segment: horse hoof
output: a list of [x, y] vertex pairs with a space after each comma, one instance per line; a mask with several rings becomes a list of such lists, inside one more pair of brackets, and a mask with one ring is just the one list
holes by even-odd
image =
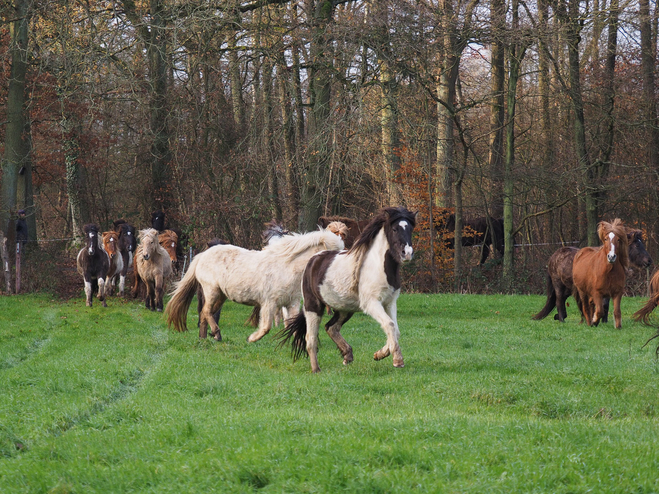
[[343, 365], [347, 365], [346, 366], [352, 363], [353, 362], [352, 358], [351, 360], [345, 359], [344, 358]]
[[213, 336], [213, 338], [217, 341], [219, 342], [222, 341], [221, 333], [220, 335], [219, 333]]
[[393, 364], [395, 368], [402, 368], [404, 367], [404, 363], [400, 362], [402, 363], [395, 363]]

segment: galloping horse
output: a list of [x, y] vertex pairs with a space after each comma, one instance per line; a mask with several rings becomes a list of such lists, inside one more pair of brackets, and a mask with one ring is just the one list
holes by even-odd
[[83, 276], [86, 296], [86, 305], [92, 308], [92, 296], [97, 290], [99, 301], [101, 301], [103, 306], [108, 307], [105, 298], [105, 279], [109, 270], [110, 260], [102, 245], [99, 235], [99, 229], [97, 225], [93, 224], [87, 224], [83, 228], [86, 240], [86, 246], [81, 249], [77, 256], [77, 271]]
[[[572, 294], [573, 286], [572, 270], [574, 257], [579, 249], [575, 247], [561, 247], [549, 258], [547, 266], [547, 283], [546, 287], [547, 299], [546, 304], [540, 312], [533, 316], [534, 321], [544, 319], [556, 306], [557, 312], [553, 318], [562, 322], [567, 317], [566, 306], [566, 299]], [[626, 228], [627, 237], [629, 242], [628, 255], [630, 263], [642, 268], [650, 266], [653, 261], [646, 249], [642, 237], [642, 230]], [[602, 322], [606, 323], [608, 319], [609, 299], [605, 297], [602, 318]]]
[[404, 361], [398, 341], [400, 335], [397, 320], [397, 301], [401, 288], [400, 264], [412, 258], [412, 231], [415, 225], [415, 214], [402, 207], [383, 208], [371, 221], [357, 238], [351, 249], [341, 252], [322, 252], [311, 258], [304, 272], [302, 283], [304, 302], [303, 310], [293, 319], [289, 319], [286, 326], [278, 335], [282, 344], [292, 339], [293, 355], [295, 359], [305, 352], [309, 355], [312, 373], [321, 371], [317, 360], [319, 326], [326, 305], [335, 312], [324, 328], [340, 350], [345, 365], [353, 361], [352, 348], [340, 334], [341, 327], [356, 312], [362, 311], [375, 319], [381, 326], [387, 337], [387, 343], [373, 355], [375, 360], [380, 360], [392, 354], [394, 367], [404, 367]]
[[125, 285], [125, 280], [128, 270], [133, 264], [133, 258], [137, 245], [136, 229], [124, 220], [120, 219], [113, 222], [116, 231], [119, 235], [118, 245], [123, 263], [123, 267], [120, 273], [119, 284], [119, 294], [123, 296]]
[[574, 257], [572, 273], [574, 285], [573, 294], [587, 324], [597, 326], [603, 314], [603, 298], [608, 297], [613, 298], [614, 309], [615, 329], [621, 329], [621, 309], [620, 304], [625, 284], [626, 272], [629, 263], [628, 254], [628, 237], [620, 219], [616, 218], [612, 223], [601, 221], [598, 226], [598, 235], [603, 244], [599, 247], [586, 247], [578, 251]]
[[116, 280], [123, 269], [123, 259], [119, 250], [119, 234], [114, 231], [109, 231], [102, 234], [103, 246], [110, 259], [110, 266], [106, 276], [105, 285], [105, 290], [108, 295], [113, 295]]
[[268, 333], [278, 310], [286, 306], [290, 314], [296, 314], [299, 309], [301, 294], [300, 282], [304, 268], [312, 255], [322, 250], [340, 250], [345, 246], [339, 237], [325, 229], [311, 233], [286, 235], [279, 241], [265, 247], [260, 251], [247, 250], [233, 245], [216, 245], [197, 255], [193, 260], [185, 276], [178, 284], [167, 306], [168, 324], [178, 331], [185, 331], [188, 309], [199, 285], [203, 291], [205, 302], [200, 315], [199, 338], [207, 337], [207, 326], [211, 325], [211, 334], [216, 340], [221, 341], [220, 330], [213, 316], [222, 306], [227, 299], [244, 305], [261, 306], [259, 329], [249, 336], [248, 341], [255, 342]]
[[[176, 272], [177, 256], [178, 235], [173, 230], [165, 230], [158, 235], [158, 241], [168, 255], [171, 262], [172, 273]], [[131, 291], [133, 297], [144, 294], [144, 288], [143, 281], [137, 268], [134, 272], [134, 282]]]
[[633, 319], [638, 322], [642, 322], [647, 325], [650, 325], [649, 318], [650, 315], [659, 303], [659, 271], [656, 271], [653, 275], [649, 283], [650, 297], [649, 299], [643, 307], [633, 314]]
[[163, 307], [164, 280], [172, 273], [171, 261], [168, 254], [158, 241], [158, 235], [156, 229], [147, 229], [139, 231], [140, 244], [137, 249], [135, 256], [135, 277], [140, 276], [146, 285], [147, 291], [145, 303], [147, 309], [153, 310], [162, 311]]

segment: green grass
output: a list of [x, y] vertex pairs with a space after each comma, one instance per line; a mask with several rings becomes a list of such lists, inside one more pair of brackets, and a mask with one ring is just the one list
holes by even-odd
[[[630, 316], [645, 300], [623, 298], [623, 330], [617, 331], [610, 322], [595, 329], [580, 324], [573, 303], [566, 324], [529, 319], [545, 302], [541, 296], [449, 295], [402, 295], [398, 304], [405, 369], [393, 369], [391, 358], [375, 363], [371, 354], [385, 343], [384, 334], [372, 319], [356, 314], [342, 332], [354, 349], [355, 362], [346, 368], [329, 337], [321, 334], [320, 375], [311, 375], [307, 359], [292, 363], [288, 349], [278, 349], [270, 334], [254, 345], [245, 342], [252, 329], [243, 325], [251, 308], [227, 303], [222, 315], [223, 342], [199, 341], [195, 331], [179, 334], [167, 329], [161, 316], [131, 302], [111, 299], [108, 308], [86, 308], [82, 298], [64, 303], [42, 296], [0, 297], [0, 493], [214, 492], [560, 492], [659, 492], [659, 365], [653, 344], [640, 348], [654, 330], [632, 322]], [[196, 327], [196, 315], [192, 310], [187, 325]]]

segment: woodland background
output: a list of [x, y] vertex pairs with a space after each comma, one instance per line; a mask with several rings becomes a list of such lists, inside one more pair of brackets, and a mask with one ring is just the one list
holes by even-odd
[[[58, 279], [58, 259], [73, 259], [75, 241], [87, 221], [109, 230], [114, 219], [124, 218], [138, 227], [148, 226], [151, 210], [165, 209], [170, 223], [188, 234], [190, 245], [201, 249], [209, 238], [220, 237], [241, 246], [259, 248], [264, 221], [276, 219], [292, 230], [309, 231], [323, 213], [366, 219], [381, 206], [403, 204], [418, 212], [416, 258], [407, 270], [408, 289], [417, 291], [542, 292], [546, 259], [561, 245], [597, 245], [596, 222], [617, 217], [645, 232], [648, 251], [659, 260], [658, 176], [659, 168], [659, 130], [656, 105], [657, 5], [649, 0], [297, 0], [75, 0], [13, 0], [0, 4], [0, 143], [1, 149], [0, 227], [10, 239], [17, 210], [26, 209], [31, 241], [27, 253], [32, 274], [28, 289], [40, 289], [36, 269], [50, 268], [51, 278]], [[432, 223], [452, 211], [459, 226], [464, 219], [488, 215], [505, 220], [505, 255], [477, 269], [478, 248], [447, 250]], [[647, 273], [638, 273], [629, 290], [640, 290]]]

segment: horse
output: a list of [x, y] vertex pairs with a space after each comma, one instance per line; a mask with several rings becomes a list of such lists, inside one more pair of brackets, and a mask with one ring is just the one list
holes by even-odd
[[366, 226], [369, 224], [369, 220], [355, 220], [347, 217], [339, 216], [321, 216], [318, 220], [317, 224], [322, 228], [327, 228], [330, 224], [335, 222], [342, 223], [346, 226], [347, 232], [343, 229], [343, 235], [341, 235], [344, 241], [346, 250], [351, 248], [355, 240]]
[[170, 258], [167, 252], [158, 242], [158, 232], [154, 229], [146, 229], [139, 232], [140, 244], [136, 251], [134, 263], [135, 276], [141, 278], [146, 285], [147, 290], [145, 302], [146, 309], [162, 311], [163, 307], [164, 280], [172, 273], [172, 267]]
[[[162, 233], [158, 234], [158, 242], [166, 252], [171, 262], [172, 273], [177, 272], [176, 267], [178, 259], [177, 254], [178, 235], [173, 230], [164, 230]], [[139, 294], [143, 297], [144, 291], [144, 282], [141, 277], [138, 270], [134, 270], [134, 280], [132, 290], [131, 288], [131, 293], [134, 299]]]
[[134, 227], [122, 219], [120, 219], [113, 222], [115, 231], [119, 234], [118, 247], [123, 263], [123, 267], [120, 273], [119, 282], [119, 294], [123, 296], [125, 285], [125, 280], [128, 270], [133, 264], [133, 256], [137, 246], [137, 240], [135, 227]]
[[286, 306], [290, 314], [296, 314], [300, 307], [302, 273], [310, 257], [321, 250], [341, 250], [344, 246], [341, 238], [326, 230], [320, 230], [312, 233], [286, 235], [281, 240], [258, 251], [246, 249], [231, 245], [216, 245], [197, 255], [193, 260], [185, 276], [177, 285], [167, 306], [168, 325], [179, 331], [186, 331], [187, 311], [199, 285], [203, 289], [205, 302], [200, 315], [199, 338], [206, 338], [208, 325], [211, 325], [211, 334], [217, 341], [221, 341], [220, 330], [212, 315], [220, 310], [227, 299], [245, 305], [260, 306], [259, 328], [249, 336], [248, 341], [255, 342], [268, 333], [278, 310]]
[[643, 307], [633, 314], [632, 318], [638, 322], [642, 322], [647, 325], [650, 325], [649, 316], [657, 306], [659, 303], [659, 269], [653, 275], [649, 283], [650, 297]]
[[[502, 218], [497, 219], [490, 216], [464, 220], [463, 225], [463, 232], [460, 245], [469, 247], [482, 245], [482, 250], [479, 265], [483, 265], [491, 253], [490, 244], [502, 257], [504, 253], [504, 227]], [[434, 220], [435, 228], [441, 230], [454, 234], [455, 230], [455, 214], [451, 214], [447, 217], [440, 216]], [[455, 238], [454, 235], [446, 239], [446, 247], [453, 250], [455, 245]]]
[[152, 228], [157, 230], [159, 233], [164, 231], [166, 229], [165, 224], [165, 214], [162, 210], [152, 211], [151, 220], [151, 224]]
[[77, 271], [83, 276], [86, 298], [86, 305], [92, 308], [92, 299], [94, 292], [98, 293], [98, 298], [104, 307], [107, 307], [105, 296], [105, 279], [110, 266], [110, 260], [102, 245], [99, 235], [99, 229], [97, 225], [93, 224], [87, 224], [83, 228], [86, 240], [86, 246], [81, 249], [77, 256]]
[[611, 223], [603, 221], [598, 224], [598, 235], [602, 243], [599, 247], [586, 247], [579, 250], [574, 257], [572, 273], [574, 286], [573, 295], [587, 324], [597, 326], [603, 314], [603, 300], [605, 296], [613, 299], [614, 309], [615, 329], [621, 329], [621, 311], [620, 304], [625, 285], [626, 271], [629, 265], [628, 250], [628, 240], [626, 232], [621, 220], [617, 218]]
[[110, 266], [105, 279], [105, 289], [108, 295], [113, 295], [116, 280], [123, 269], [123, 259], [119, 250], [119, 234], [114, 231], [106, 231], [102, 235], [103, 246], [110, 260]]
[[401, 286], [400, 267], [402, 262], [411, 260], [413, 255], [412, 232], [416, 222], [416, 215], [403, 207], [389, 207], [381, 210], [365, 228], [348, 251], [338, 252], [322, 252], [311, 258], [304, 271], [302, 285], [304, 302], [302, 311], [294, 318], [289, 319], [284, 329], [278, 333], [281, 346], [292, 339], [292, 351], [294, 360], [304, 353], [308, 353], [313, 374], [320, 371], [317, 358], [319, 325], [326, 306], [333, 308], [333, 315], [324, 328], [340, 350], [345, 366], [353, 361], [352, 348], [340, 334], [341, 328], [355, 312], [363, 312], [374, 318], [381, 326], [387, 337], [387, 343], [374, 354], [374, 360], [380, 360], [392, 354], [394, 367], [404, 367], [404, 362], [399, 343], [399, 328], [397, 322], [397, 302]]
[[[566, 308], [566, 300], [572, 293], [573, 289], [572, 268], [574, 257], [579, 249], [575, 247], [564, 246], [555, 251], [549, 259], [547, 266], [547, 282], [546, 286], [547, 300], [545, 305], [541, 311], [531, 318], [537, 320], [544, 319], [555, 307], [557, 311], [553, 318], [562, 322], [567, 317]], [[653, 262], [645, 247], [641, 230], [630, 228], [626, 228], [628, 243], [628, 255], [630, 263], [642, 268], [650, 266]], [[603, 308], [602, 322], [608, 322], [609, 299], [605, 297]]]

